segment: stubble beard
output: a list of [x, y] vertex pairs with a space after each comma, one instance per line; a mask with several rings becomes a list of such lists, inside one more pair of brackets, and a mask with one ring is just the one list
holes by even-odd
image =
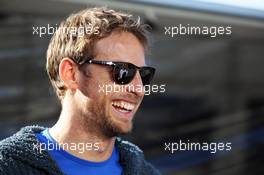
[[127, 131], [123, 131], [121, 127], [110, 118], [110, 116], [106, 116], [105, 105], [104, 103], [99, 104], [97, 103], [92, 103], [85, 109], [88, 109], [88, 111], [82, 114], [84, 127], [89, 133], [94, 135], [94, 136], [106, 138], [110, 138], [122, 135], [128, 134], [132, 129], [132, 125], [131, 128]]

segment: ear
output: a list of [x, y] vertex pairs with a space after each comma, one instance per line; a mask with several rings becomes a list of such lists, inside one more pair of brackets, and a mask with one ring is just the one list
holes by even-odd
[[59, 65], [59, 74], [60, 78], [64, 83], [64, 85], [68, 88], [66, 89], [76, 90], [78, 88], [78, 84], [76, 80], [77, 72], [77, 66], [75, 62], [74, 64], [74, 61], [67, 57], [66, 57], [62, 59]]

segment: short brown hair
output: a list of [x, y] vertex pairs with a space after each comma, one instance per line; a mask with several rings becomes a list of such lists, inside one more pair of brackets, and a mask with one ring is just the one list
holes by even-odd
[[[63, 83], [60, 79], [59, 74], [59, 65], [62, 58], [67, 57], [78, 63], [83, 61], [85, 59], [94, 57], [94, 46], [96, 42], [100, 39], [108, 36], [114, 31], [123, 31], [130, 32], [136, 36], [144, 47], [146, 50], [149, 42], [148, 36], [149, 26], [141, 23], [139, 17], [135, 18], [132, 15], [121, 12], [117, 12], [106, 8], [91, 8], [83, 10], [71, 15], [65, 20], [61, 23], [59, 27], [54, 34], [49, 44], [47, 52], [47, 58], [46, 69], [51, 82], [56, 91], [57, 96], [61, 99], [63, 98], [65, 94], [66, 88]], [[80, 27], [84, 29], [89, 28], [89, 32], [84, 33], [80, 38], [80, 31], [75, 29], [75, 34], [70, 33], [69, 30], [61, 30], [72, 28], [79, 29]]]

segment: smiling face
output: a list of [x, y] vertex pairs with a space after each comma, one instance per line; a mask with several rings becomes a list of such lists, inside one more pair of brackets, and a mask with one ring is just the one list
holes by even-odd
[[[108, 137], [112, 137], [121, 134], [128, 133], [132, 128], [134, 116], [144, 96], [144, 91], [137, 91], [127, 87], [122, 87], [126, 91], [117, 91], [105, 92], [107, 86], [111, 86], [114, 87], [114, 82], [112, 76], [112, 68], [108, 66], [92, 64], [86, 64], [80, 69], [82, 70], [79, 76], [79, 85], [74, 96], [74, 102], [76, 106], [76, 111], [83, 121], [84, 127], [90, 132], [97, 134], [101, 134]], [[95, 46], [95, 56], [94, 60], [113, 61], [128, 62], [140, 67], [145, 65], [144, 48], [138, 39], [132, 34], [128, 32], [113, 32], [111, 35], [98, 41]], [[134, 78], [128, 85], [129, 85], [143, 89], [142, 81], [138, 71], [137, 72]], [[102, 91], [101, 87], [104, 87], [104, 92]], [[116, 86], [122, 86], [115, 84]]]

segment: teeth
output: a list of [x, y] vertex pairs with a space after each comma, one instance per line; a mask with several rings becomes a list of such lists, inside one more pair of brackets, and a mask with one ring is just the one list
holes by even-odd
[[112, 102], [112, 105], [117, 107], [122, 108], [129, 111], [133, 110], [135, 107], [135, 105], [124, 101], [116, 101]]

